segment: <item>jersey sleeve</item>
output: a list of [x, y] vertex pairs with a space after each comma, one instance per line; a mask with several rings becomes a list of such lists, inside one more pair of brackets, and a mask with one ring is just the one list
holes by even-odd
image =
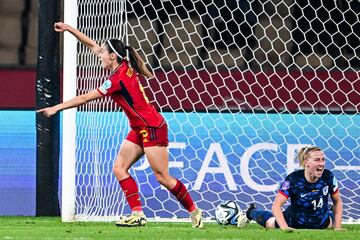
[[121, 88], [120, 81], [115, 81], [115, 78], [110, 78], [103, 82], [101, 86], [97, 89], [99, 93], [103, 95], [104, 96], [109, 96], [113, 94], [113, 93], [121, 90]]
[[278, 190], [278, 193], [282, 194], [284, 197], [289, 198], [290, 196], [290, 192], [291, 184], [289, 176], [287, 176], [284, 181], [280, 184], [280, 186]]
[[330, 187], [329, 185], [330, 190], [330, 194], [332, 195], [338, 192], [339, 188], [337, 180], [334, 174], [332, 173], [330, 173], [330, 185], [329, 183]]

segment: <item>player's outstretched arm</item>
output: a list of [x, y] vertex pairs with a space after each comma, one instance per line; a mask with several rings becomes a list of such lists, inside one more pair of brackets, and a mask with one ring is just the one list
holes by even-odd
[[96, 42], [80, 31], [76, 29], [69, 25], [62, 22], [56, 22], [54, 25], [54, 30], [57, 32], [63, 32], [67, 31], [71, 33], [73, 35], [82, 43], [89, 48], [97, 55], [99, 55], [101, 48]]
[[339, 191], [337, 192], [331, 196], [334, 204], [333, 208], [334, 212], [334, 221], [333, 228], [336, 230], [342, 230], [341, 224], [342, 220], [343, 210], [343, 205], [341, 197]]
[[287, 200], [287, 198], [283, 195], [280, 193], [278, 193], [275, 198], [274, 202], [272, 206], [272, 212], [278, 225], [279, 225], [280, 229], [290, 231], [288, 230], [293, 230], [293, 228], [290, 228], [287, 223], [282, 212], [282, 207]]
[[80, 106], [86, 103], [100, 98], [103, 97], [96, 89], [82, 95], [80, 95], [68, 101], [58, 104], [54, 106], [41, 109], [35, 112], [39, 113], [43, 113], [45, 116], [50, 117], [54, 115], [58, 112], [67, 109]]

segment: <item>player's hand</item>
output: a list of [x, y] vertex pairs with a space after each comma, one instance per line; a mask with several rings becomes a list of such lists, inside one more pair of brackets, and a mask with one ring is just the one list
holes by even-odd
[[54, 30], [57, 32], [63, 32], [69, 29], [67, 28], [70, 27], [66, 24], [62, 22], [56, 22], [54, 25]]
[[281, 230], [289, 233], [294, 232], [296, 229], [289, 227], [284, 227], [286, 228], [281, 228]]
[[44, 108], [36, 111], [38, 113], [43, 113], [46, 117], [50, 117], [56, 114], [57, 112], [56, 108], [54, 107], [46, 107], [48, 108]]

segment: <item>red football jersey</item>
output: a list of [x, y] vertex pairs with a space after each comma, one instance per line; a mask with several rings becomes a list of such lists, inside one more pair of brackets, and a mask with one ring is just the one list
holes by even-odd
[[129, 120], [131, 127], [159, 127], [164, 120], [163, 116], [159, 113], [157, 111], [154, 106], [150, 104], [148, 99], [134, 69], [128, 66], [124, 60], [121, 65], [115, 70], [101, 86], [96, 90], [104, 96], [109, 96], [123, 109]]

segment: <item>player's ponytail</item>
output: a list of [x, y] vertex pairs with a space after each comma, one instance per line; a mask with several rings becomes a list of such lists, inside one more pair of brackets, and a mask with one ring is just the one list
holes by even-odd
[[140, 56], [134, 49], [134, 48], [130, 46], [126, 46], [126, 48], [129, 52], [129, 57], [130, 63], [138, 73], [140, 73], [145, 77], [149, 77], [147, 78], [153, 77], [153, 76], [152, 72], [148, 69], [145, 63]]
[[320, 149], [319, 147], [310, 145], [310, 146], [303, 147], [298, 151], [297, 158], [298, 158], [300, 167], [303, 168], [305, 167], [305, 161], [309, 154], [313, 151], [321, 151], [321, 147]]
[[111, 39], [106, 41], [106, 45], [108, 46], [108, 51], [111, 53], [115, 53], [117, 56], [117, 61], [120, 63], [122, 60], [127, 58], [127, 54], [126, 50], [128, 50], [129, 56], [129, 60], [130, 64], [135, 70], [137, 72], [148, 78], [153, 77], [153, 75], [149, 69], [147, 67], [145, 63], [140, 56], [134, 49], [134, 48], [128, 45], [125, 45], [121, 40], [115, 39]]

